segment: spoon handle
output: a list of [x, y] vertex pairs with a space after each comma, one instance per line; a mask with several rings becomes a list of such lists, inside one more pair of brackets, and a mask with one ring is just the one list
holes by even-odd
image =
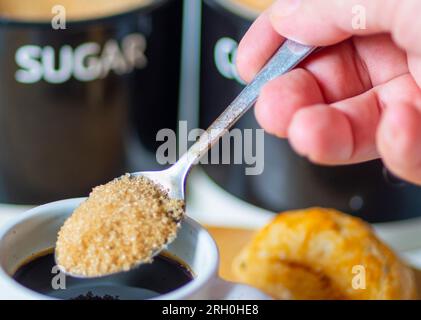
[[215, 121], [211, 125], [199, 139], [186, 153], [181, 159], [184, 166], [187, 166], [186, 170], [188, 171], [189, 167], [197, 162], [239, 119], [245, 113], [254, 105], [261, 90], [264, 85], [275, 78], [288, 72], [294, 68], [302, 61], [310, 55], [317, 47], [302, 45], [291, 40], [286, 40], [283, 44], [264, 67], [257, 75], [251, 83], [247, 85], [237, 97]]

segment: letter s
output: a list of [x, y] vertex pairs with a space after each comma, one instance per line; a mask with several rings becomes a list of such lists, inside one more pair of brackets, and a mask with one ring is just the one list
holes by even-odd
[[30, 45], [26, 45], [19, 48], [16, 52], [15, 56], [15, 60], [18, 66], [23, 69], [18, 70], [15, 74], [15, 78], [18, 82], [23, 83], [33, 83], [37, 82], [42, 79], [43, 73], [42, 65], [38, 59], [41, 57], [42, 49], [38, 46]]

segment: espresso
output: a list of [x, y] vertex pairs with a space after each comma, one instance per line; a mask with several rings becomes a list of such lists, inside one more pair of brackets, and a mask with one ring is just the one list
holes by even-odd
[[40, 21], [50, 21], [54, 15], [52, 12], [52, 8], [57, 5], [60, 5], [64, 7], [66, 11], [66, 18], [70, 20], [82, 20], [107, 16], [116, 14], [147, 5], [153, 2], [154, 0], [81, 0], [63, 0], [59, 1], [55, 0], [0, 0], [0, 17], [8, 18], [17, 20]]
[[18, 268], [13, 277], [20, 284], [34, 291], [53, 298], [72, 300], [140, 300], [153, 298], [172, 291], [190, 282], [194, 277], [188, 266], [176, 258], [165, 252], [157, 256], [151, 264], [144, 264], [131, 271], [101, 278], [92, 278], [83, 279], [71, 277], [63, 274], [58, 273], [54, 258], [54, 253], [50, 250], [38, 255]]

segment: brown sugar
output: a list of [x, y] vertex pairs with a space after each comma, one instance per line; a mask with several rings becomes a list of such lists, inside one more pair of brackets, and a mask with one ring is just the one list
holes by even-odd
[[84, 276], [100, 276], [122, 271], [126, 271], [138, 264], [152, 261], [152, 256], [159, 250], [174, 239], [184, 213], [185, 204], [183, 200], [170, 199], [165, 191], [150, 180], [144, 177], [135, 177], [127, 174], [106, 184], [94, 188], [88, 199], [79, 206], [67, 220], [59, 232], [56, 247], [56, 260], [59, 266], [69, 273]]

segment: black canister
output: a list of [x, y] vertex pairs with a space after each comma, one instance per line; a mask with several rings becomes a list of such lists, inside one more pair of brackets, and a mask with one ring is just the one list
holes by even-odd
[[[265, 134], [264, 150], [265, 154], [264, 171], [260, 176], [245, 175], [245, 165], [203, 165], [205, 171], [221, 186], [231, 193], [248, 202], [271, 211], [277, 211], [315, 206], [331, 207], [353, 214], [371, 222], [396, 221], [421, 216], [421, 188], [400, 181], [387, 172], [381, 161], [373, 161], [357, 165], [336, 167], [327, 167], [315, 165], [295, 154], [287, 142]], [[234, 4], [233, 0], [204, 0], [202, 10], [201, 69], [200, 102], [200, 126], [205, 128], [219, 115], [241, 90], [243, 86], [235, 69], [235, 57], [238, 43], [251, 24], [252, 18], [250, 11], [244, 10]], [[251, 110], [238, 123], [236, 127], [240, 129], [259, 129]]]
[[179, 77], [182, 15], [182, 0], [153, 0], [150, 4], [140, 5], [130, 10], [104, 17], [66, 21], [65, 29], [54, 29], [50, 21], [15, 20], [3, 17], [0, 23], [0, 203], [35, 204], [60, 199], [87, 195], [93, 186], [103, 183], [129, 170], [128, 147], [129, 141], [134, 141], [142, 152], [135, 163], [136, 169], [150, 168], [155, 158], [155, 134], [162, 128], [175, 128], [177, 123], [178, 81]]

